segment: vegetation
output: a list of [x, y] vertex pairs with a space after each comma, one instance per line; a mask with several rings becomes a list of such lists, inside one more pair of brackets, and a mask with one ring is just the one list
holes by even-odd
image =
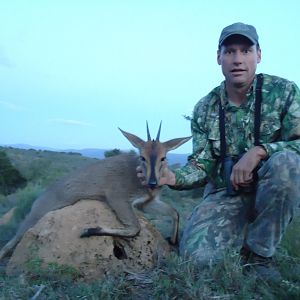
[[20, 173], [11, 163], [8, 157], [4, 151], [0, 151], [0, 194], [7, 195], [13, 192], [18, 188], [23, 186], [26, 184], [26, 180]]
[[76, 153], [70, 153], [58, 152], [43, 150], [24, 150], [12, 148], [0, 147], [0, 150], [4, 151], [17, 170], [25, 177], [28, 182], [35, 184], [39, 184], [45, 187], [58, 178], [87, 165], [96, 160], [94, 159], [84, 157]]
[[49, 264], [47, 269], [41, 269], [39, 260], [29, 262], [32, 268], [30, 273], [26, 276], [12, 277], [0, 276], [0, 299], [28, 299], [34, 295], [40, 287], [44, 287], [39, 299], [135, 299], [197, 299], [201, 300], [214, 299], [299, 299], [300, 295], [299, 277], [300, 267], [300, 259], [288, 257], [281, 254], [277, 256], [279, 268], [285, 279], [278, 284], [267, 282], [249, 274], [244, 274], [239, 262], [239, 255], [226, 256], [223, 262], [209, 268], [201, 269], [190, 262], [186, 261], [174, 254], [173, 256], [148, 272], [136, 274], [129, 273], [116, 277], [108, 276], [104, 279], [91, 282], [82, 282], [75, 270], [67, 266], [60, 266], [56, 264]]
[[[0, 299], [46, 299], [163, 299], [256, 299], [300, 299], [300, 216], [296, 215], [276, 255], [277, 265], [284, 279], [279, 283], [266, 282], [250, 273], [245, 273], [240, 264], [240, 259], [238, 253], [232, 253], [225, 256], [223, 261], [215, 265], [201, 269], [191, 262], [178, 257], [175, 252], [167, 261], [162, 261], [153, 269], [141, 274], [124, 273], [123, 275], [116, 277], [111, 276], [91, 282], [83, 282], [79, 273], [71, 267], [54, 264], [49, 264], [42, 268], [43, 261], [35, 258], [27, 262], [28, 274], [15, 277], [9, 277], [5, 275], [3, 266], [0, 265]], [[13, 165], [27, 181], [27, 185], [8, 195], [0, 195], [0, 217], [16, 206], [12, 219], [7, 224], [0, 226], [0, 248], [15, 232], [18, 225], [27, 213], [36, 197], [50, 184], [56, 179], [94, 161], [78, 155], [45, 151], [21, 150], [10, 148], [2, 148]], [[181, 219], [180, 228], [182, 232], [184, 221], [194, 207], [200, 201], [202, 190], [198, 190], [178, 192], [165, 188], [162, 194], [163, 200], [172, 204], [180, 213]], [[165, 221], [156, 220], [154, 216], [149, 216], [164, 235]]]
[[[114, 148], [115, 149], [105, 151], [104, 153], [104, 157], [106, 158], [118, 155], [125, 153], [126, 152], [121, 151], [120, 149]], [[128, 152], [126, 153], [133, 154], [133, 155], [137, 153], [133, 150], [131, 150]]]
[[121, 154], [121, 150], [116, 148], [114, 149], [105, 151], [104, 153], [104, 157], [106, 158], [114, 156]]

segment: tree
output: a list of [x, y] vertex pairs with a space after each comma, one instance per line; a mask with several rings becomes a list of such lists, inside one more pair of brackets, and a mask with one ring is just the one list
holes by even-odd
[[115, 149], [105, 151], [104, 154], [105, 158], [106, 158], [118, 155], [122, 153], [120, 149], [115, 148]]
[[11, 163], [7, 155], [4, 151], [0, 151], [0, 193], [6, 195], [7, 195], [13, 192], [18, 188], [23, 186], [26, 185], [27, 181], [20, 173]]

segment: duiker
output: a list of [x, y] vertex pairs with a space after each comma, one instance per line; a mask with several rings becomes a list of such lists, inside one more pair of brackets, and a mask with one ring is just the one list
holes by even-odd
[[[191, 137], [178, 138], [163, 142], [159, 142], [161, 124], [155, 141], [151, 139], [147, 123], [147, 130], [148, 140], [145, 141], [133, 134], [124, 131], [120, 129], [123, 134], [131, 143], [135, 147], [139, 150], [139, 157], [134, 154], [123, 154], [104, 159], [76, 172], [72, 175], [60, 180], [52, 185], [36, 199], [29, 213], [21, 224], [16, 234], [0, 251], [0, 260], [12, 251], [27, 230], [32, 227], [47, 213], [73, 204], [80, 200], [91, 199], [105, 201], [118, 217], [124, 227], [120, 228], [87, 228], [82, 231], [81, 237], [87, 237], [95, 235], [104, 236], [134, 237], [140, 232], [140, 225], [134, 211], [133, 206], [144, 211], [150, 210], [169, 215], [173, 218], [173, 227], [170, 239], [171, 243], [176, 244], [178, 236], [178, 225], [179, 219], [177, 211], [165, 203], [159, 200], [159, 188], [158, 183], [161, 175], [166, 164], [166, 156], [167, 152], [176, 148], [188, 141]], [[142, 185], [137, 176], [136, 168], [139, 164], [142, 168], [146, 181], [146, 185]]]

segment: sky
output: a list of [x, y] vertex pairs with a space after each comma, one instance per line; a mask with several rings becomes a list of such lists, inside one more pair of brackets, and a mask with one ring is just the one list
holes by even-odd
[[[111, 149], [116, 148], [124, 150], [133, 148], [119, 131], [117, 127], [146, 139], [146, 119], [153, 137], [156, 135], [160, 121], [162, 120], [161, 141], [190, 135], [190, 123], [182, 116], [191, 114], [196, 103], [224, 80], [216, 59], [217, 45], [221, 30], [226, 26], [235, 22], [242, 22], [254, 25], [258, 33], [262, 50], [262, 61], [258, 66], [257, 71], [284, 77], [295, 82], [300, 86], [300, 0], [251, 1], [219, 0], [202, 1], [198, 0], [159, 0], [106, 0], [58, 0], [0, 0], [0, 145], [25, 144], [62, 149], [77, 149], [92, 148]], [[174, 153], [191, 153], [193, 145], [189, 142], [174, 151]]]

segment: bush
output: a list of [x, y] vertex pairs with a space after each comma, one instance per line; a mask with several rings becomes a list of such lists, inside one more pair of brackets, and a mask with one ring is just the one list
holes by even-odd
[[4, 195], [7, 195], [13, 192], [19, 188], [25, 186], [27, 181], [20, 173], [11, 163], [8, 157], [4, 151], [0, 151], [0, 193]]
[[106, 158], [114, 156], [121, 154], [121, 150], [116, 148], [115, 149], [109, 150], [104, 152], [105, 159]]

